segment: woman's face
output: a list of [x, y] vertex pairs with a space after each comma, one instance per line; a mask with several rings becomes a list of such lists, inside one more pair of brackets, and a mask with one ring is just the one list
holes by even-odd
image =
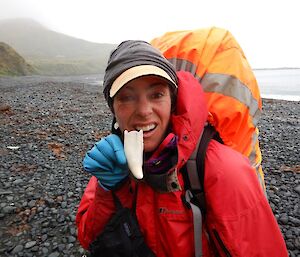
[[117, 121], [122, 132], [126, 130], [130, 131], [135, 130], [143, 130], [144, 148], [144, 152], [152, 152], [157, 148], [164, 138], [168, 127], [171, 113], [171, 93], [167, 82], [163, 79], [157, 76], [145, 76], [138, 78], [131, 81], [121, 88], [114, 98], [113, 105], [114, 113]]

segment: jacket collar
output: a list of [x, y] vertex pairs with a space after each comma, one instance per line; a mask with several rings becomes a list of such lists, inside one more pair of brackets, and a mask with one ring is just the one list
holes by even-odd
[[171, 115], [171, 124], [173, 132], [178, 136], [178, 166], [179, 170], [189, 158], [193, 152], [204, 128], [204, 126], [207, 120], [208, 114], [204, 92], [201, 85], [194, 77], [191, 73], [183, 71], [179, 71], [177, 74], [179, 80], [177, 97], [176, 106], [175, 112]]

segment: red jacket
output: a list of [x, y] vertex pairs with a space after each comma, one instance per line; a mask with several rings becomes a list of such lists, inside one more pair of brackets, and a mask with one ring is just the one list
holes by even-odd
[[[208, 245], [207, 234], [216, 242], [216, 247], [223, 253], [222, 244], [226, 247], [231, 256], [252, 257], [256, 256], [263, 257], [288, 256], [286, 246], [275, 218], [259, 183], [254, 169], [252, 169], [247, 158], [228, 147], [212, 140], [208, 147], [205, 162], [205, 176], [204, 183], [206, 195], [207, 211], [202, 237], [203, 247], [203, 256], [214, 256], [212, 247]], [[176, 170], [180, 187], [177, 191], [165, 193], [157, 192], [145, 183], [140, 182], [137, 190], [136, 213], [141, 230], [144, 235], [146, 243], [158, 257], [194, 257], [193, 219], [191, 210], [186, 207], [182, 200], [184, 194], [182, 173], [178, 172], [192, 153], [206, 121], [207, 113], [204, 95], [202, 89], [192, 75], [186, 72], [178, 72], [179, 84], [176, 111], [172, 116], [171, 120], [173, 131], [178, 137], [178, 161]], [[111, 192], [103, 190], [98, 184], [96, 178], [92, 177], [85, 191], [79, 206], [76, 221], [78, 228], [78, 238], [83, 247], [88, 249], [89, 245], [99, 234], [115, 210]], [[137, 187], [134, 180], [129, 180], [117, 193], [124, 206], [131, 207], [133, 202], [133, 193]], [[218, 240], [223, 241], [220, 245]]]

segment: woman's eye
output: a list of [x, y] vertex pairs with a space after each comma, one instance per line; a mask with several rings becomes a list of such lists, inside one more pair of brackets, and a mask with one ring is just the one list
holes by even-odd
[[117, 100], [121, 102], [126, 102], [134, 100], [134, 96], [130, 95], [120, 95], [122, 96], [118, 96]]
[[154, 99], [158, 99], [164, 96], [164, 93], [162, 92], [156, 92], [152, 94], [152, 98]]

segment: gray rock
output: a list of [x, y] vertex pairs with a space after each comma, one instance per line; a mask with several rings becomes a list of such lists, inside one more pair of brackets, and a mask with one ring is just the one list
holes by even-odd
[[300, 194], [300, 184], [298, 185], [293, 189], [299, 194]]
[[14, 248], [12, 252], [12, 254], [16, 254], [20, 252], [24, 249], [23, 245], [18, 245], [15, 247]]
[[44, 256], [47, 254], [48, 254], [49, 251], [48, 248], [44, 247], [43, 246], [41, 250]]
[[37, 242], [35, 241], [30, 241], [25, 244], [25, 249], [28, 249], [36, 245]]
[[72, 243], [76, 242], [76, 238], [73, 236], [69, 236], [68, 238], [68, 242], [71, 243]]
[[55, 252], [51, 253], [48, 257], [59, 257], [60, 256], [59, 252]]
[[14, 185], [19, 185], [23, 183], [25, 181], [22, 179], [18, 179], [14, 181], [13, 182]]
[[300, 219], [290, 216], [289, 217], [289, 221], [292, 223], [296, 226], [300, 226]]
[[13, 214], [15, 212], [16, 208], [17, 207], [11, 206], [5, 206], [2, 210], [3, 213], [6, 214]]
[[31, 208], [35, 206], [36, 201], [35, 200], [31, 200], [28, 204], [28, 207]]

